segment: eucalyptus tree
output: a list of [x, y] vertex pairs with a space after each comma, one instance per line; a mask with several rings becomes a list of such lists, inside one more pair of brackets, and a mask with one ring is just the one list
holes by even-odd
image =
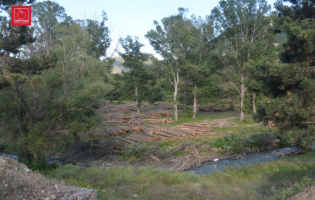
[[155, 51], [164, 59], [164, 64], [162, 69], [164, 72], [164, 74], [170, 82], [174, 87], [173, 99], [174, 105], [174, 111], [175, 121], [178, 121], [177, 108], [177, 98], [178, 92], [180, 88], [180, 82], [181, 80], [180, 71], [188, 66], [187, 55], [189, 53], [189, 49], [191, 45], [195, 40], [193, 36], [191, 30], [194, 28], [190, 20], [186, 18], [185, 14], [186, 12], [184, 8], [178, 8], [179, 13], [162, 19], [162, 26], [156, 21], [154, 21], [155, 29], [150, 30], [146, 35]]
[[54, 33], [54, 29], [58, 24], [63, 22], [67, 17], [65, 9], [56, 2], [48, 1], [41, 2], [36, 2], [32, 7], [32, 25], [35, 29], [34, 34], [36, 37], [36, 42], [27, 45], [27, 49], [25, 52], [25, 56], [36, 57], [40, 53], [46, 55], [46, 56], [51, 54], [51, 51], [54, 45], [55, 38]]
[[140, 49], [144, 46], [141, 42], [140, 44], [138, 37], [135, 37], [134, 39], [130, 36], [128, 36], [124, 39], [120, 38], [120, 43], [123, 49], [124, 49], [124, 53], [120, 52], [119, 55], [123, 58], [124, 62], [124, 67], [129, 68], [129, 72], [127, 72], [123, 73], [124, 78], [127, 82], [127, 86], [133, 87], [134, 85], [134, 93], [137, 106], [137, 111], [139, 114], [139, 87], [143, 86], [149, 79], [147, 71], [144, 68], [144, 62], [148, 59], [148, 55], [144, 53], [142, 53]]
[[271, 14], [271, 6], [264, 0], [221, 0], [218, 6], [211, 11], [210, 19], [214, 21], [216, 33], [222, 40], [221, 45], [220, 54], [218, 57], [225, 68], [225, 74], [235, 86], [241, 97], [240, 106], [241, 110], [240, 117], [240, 121], [243, 121], [244, 117], [244, 105], [245, 93], [247, 89], [245, 82], [248, 76], [245, 72], [245, 67], [248, 62], [252, 60], [257, 60], [263, 56], [274, 52], [275, 35], [268, 31], [272, 24], [270, 16]]
[[206, 82], [204, 78], [211, 76], [215, 68], [211, 65], [214, 63], [213, 59], [210, 59], [213, 51], [214, 50], [215, 38], [214, 32], [213, 25], [212, 21], [208, 19], [204, 21], [201, 17], [197, 17], [193, 15], [191, 20], [194, 27], [192, 30], [193, 36], [195, 39], [195, 43], [192, 44], [189, 56], [188, 57], [190, 64], [188, 71], [191, 80], [193, 85], [193, 118], [197, 117], [196, 116], [197, 108], [197, 98], [201, 91], [200, 92], [199, 86], [206, 86], [205, 82]]

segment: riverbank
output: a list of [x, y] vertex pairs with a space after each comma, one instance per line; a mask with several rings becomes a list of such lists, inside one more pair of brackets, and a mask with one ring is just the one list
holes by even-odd
[[308, 154], [274, 160], [264, 164], [252, 165], [245, 166], [238, 168], [227, 168], [222, 172], [218, 171], [210, 175], [198, 175], [191, 172], [175, 172], [171, 170], [158, 169], [152, 166], [137, 167], [107, 166], [102, 167], [94, 165], [90, 167], [81, 167], [70, 165], [63, 166], [48, 174], [48, 177], [63, 180], [68, 184], [84, 187], [97, 189], [99, 198], [102, 199], [131, 199], [135, 198], [142, 199], [284, 199], [297, 193], [310, 186], [315, 185], [315, 153], [308, 153]]

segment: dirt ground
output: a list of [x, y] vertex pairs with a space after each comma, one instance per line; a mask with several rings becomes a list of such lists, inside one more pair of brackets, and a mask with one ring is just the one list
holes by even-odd
[[314, 200], [315, 198], [315, 186], [311, 186], [313, 187], [309, 187], [304, 190], [304, 191], [293, 196], [286, 199], [287, 200]]

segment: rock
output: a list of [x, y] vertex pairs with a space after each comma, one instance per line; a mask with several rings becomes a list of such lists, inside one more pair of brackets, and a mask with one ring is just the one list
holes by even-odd
[[280, 140], [278, 139], [273, 139], [272, 142], [273, 145], [276, 146], [276, 144], [280, 142]]
[[160, 159], [155, 156], [151, 154], [150, 153], [149, 158], [155, 162], [160, 162]]
[[[51, 200], [55, 199], [62, 200], [73, 200], [77, 199], [84, 200], [97, 200], [97, 191], [94, 189], [81, 188], [72, 186], [65, 186], [57, 184], [38, 173], [33, 172], [27, 168], [24, 164], [20, 163], [15, 160], [11, 158], [5, 157], [0, 157], [0, 168], [4, 168], [4, 175], [9, 178], [6, 180], [1, 180], [1, 184], [4, 186], [1, 191], [1, 199], [13, 199], [10, 196], [12, 192], [12, 188], [19, 188], [19, 192], [21, 196], [17, 199], [23, 199], [25, 196], [27, 200], [32, 199]], [[11, 180], [19, 180], [13, 183]], [[19, 169], [21, 170], [15, 170], [15, 168]], [[56, 193], [52, 193], [53, 190]], [[27, 173], [27, 176], [24, 175]]]
[[28, 168], [24, 168], [24, 171], [27, 173], [31, 172], [30, 171]]

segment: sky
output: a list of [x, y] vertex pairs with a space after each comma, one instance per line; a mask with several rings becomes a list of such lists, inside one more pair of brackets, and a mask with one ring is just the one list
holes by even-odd
[[[145, 36], [148, 31], [155, 28], [153, 24], [154, 19], [159, 22], [163, 18], [177, 13], [177, 9], [180, 7], [188, 8], [189, 11], [187, 16], [194, 14], [203, 18], [211, 13], [211, 10], [219, 4], [219, 0], [144, 0], [87, 0], [53, 0], [65, 8], [67, 15], [73, 16], [73, 19], [97, 19], [101, 20], [101, 11], [103, 10], [107, 13], [109, 26], [112, 31], [111, 37], [113, 41], [112, 44], [116, 44], [119, 38], [121, 37], [125, 38], [127, 35], [139, 37], [139, 41], [145, 45], [141, 50], [146, 53], [151, 53], [157, 56]], [[267, 2], [273, 6], [276, 0], [267, 0]]]

